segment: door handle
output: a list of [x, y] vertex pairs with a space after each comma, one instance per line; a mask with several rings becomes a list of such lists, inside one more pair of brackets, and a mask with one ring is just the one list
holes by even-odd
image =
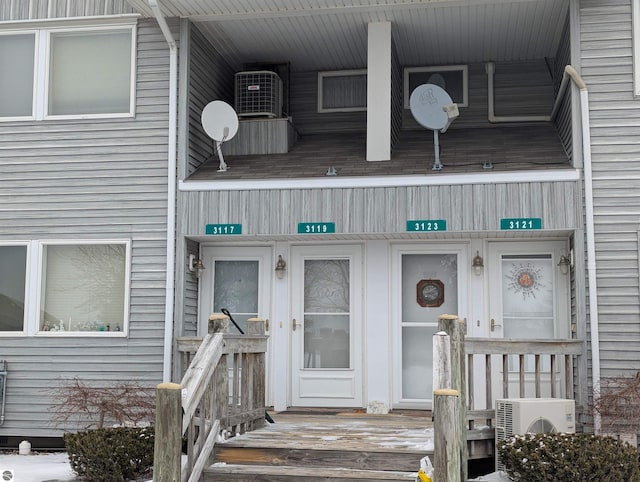
[[492, 318], [490, 321], [490, 328], [491, 332], [494, 332], [495, 328], [495, 319]]
[[292, 327], [293, 331], [296, 331], [297, 324], [296, 321], [295, 317], [292, 321]]

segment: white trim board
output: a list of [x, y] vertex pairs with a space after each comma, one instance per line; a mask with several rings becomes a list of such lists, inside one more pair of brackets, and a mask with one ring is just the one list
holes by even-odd
[[377, 177], [360, 177], [356, 176], [327, 178], [315, 178], [252, 180], [180, 180], [178, 187], [180, 192], [253, 190], [316, 189], [347, 188], [422, 186], [482, 184], [537, 182], [558, 182], [577, 181], [581, 179], [581, 172], [577, 169], [564, 169], [562, 170], [518, 171], [464, 174], [450, 174], [416, 175]]

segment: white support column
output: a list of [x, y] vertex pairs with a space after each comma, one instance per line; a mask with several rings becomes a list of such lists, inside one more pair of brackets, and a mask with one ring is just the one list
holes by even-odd
[[390, 22], [378, 22], [368, 24], [367, 86], [367, 144], [366, 157], [367, 161], [379, 161], [390, 160], [391, 148], [391, 51], [392, 42]]

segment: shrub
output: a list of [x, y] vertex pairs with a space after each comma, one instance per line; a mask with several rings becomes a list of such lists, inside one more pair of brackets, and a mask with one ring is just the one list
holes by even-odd
[[64, 435], [65, 445], [73, 471], [88, 482], [125, 482], [136, 479], [150, 472], [153, 464], [154, 442], [154, 427], [116, 427], [91, 430], [75, 433], [68, 433]]
[[622, 482], [640, 482], [640, 469], [639, 454], [636, 448], [614, 438], [581, 433], [576, 434], [540, 433], [513, 437], [498, 444], [498, 452], [508, 474], [514, 481], [539, 482], [611, 481]]
[[53, 389], [52, 393], [55, 403], [52, 408], [54, 415], [53, 419], [56, 424], [64, 428], [75, 427], [86, 429], [95, 427], [102, 428], [110, 423], [138, 426], [154, 421], [155, 401], [155, 389], [146, 388], [133, 381], [116, 382], [110, 385], [98, 386], [92, 386], [75, 377], [74, 379], [62, 382], [60, 386]]

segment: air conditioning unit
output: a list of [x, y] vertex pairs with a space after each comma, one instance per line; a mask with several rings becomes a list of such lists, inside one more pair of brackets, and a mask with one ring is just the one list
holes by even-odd
[[278, 117], [282, 117], [282, 99], [283, 91], [282, 80], [274, 71], [253, 71], [239, 72], [235, 74], [235, 109], [239, 117], [255, 116]]
[[551, 433], [555, 432], [566, 433], [575, 433], [575, 401], [568, 399], [536, 398], [524, 398], [520, 399], [496, 399], [496, 470], [504, 470], [504, 466], [500, 463], [497, 446], [500, 442], [515, 435], [522, 435], [528, 433]]

